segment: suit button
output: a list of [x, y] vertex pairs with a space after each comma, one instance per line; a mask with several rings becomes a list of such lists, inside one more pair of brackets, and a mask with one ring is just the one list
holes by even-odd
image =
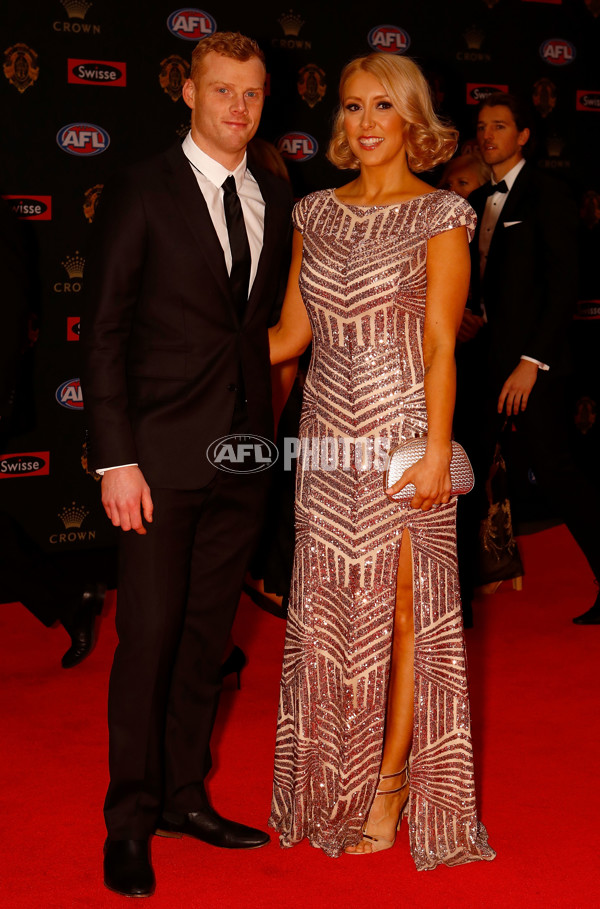
[[227, 390], [231, 392], [237, 392], [238, 390], [238, 386], [235, 384], [228, 384], [227, 386]]

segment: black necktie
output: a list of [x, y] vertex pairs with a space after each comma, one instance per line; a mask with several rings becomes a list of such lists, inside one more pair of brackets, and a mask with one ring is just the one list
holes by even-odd
[[508, 187], [505, 181], [501, 179], [501, 181], [495, 184], [490, 183], [488, 190], [488, 196], [498, 192], [501, 193], [508, 193]]
[[229, 176], [222, 185], [224, 192], [224, 209], [229, 238], [232, 260], [232, 265], [230, 275], [230, 282], [234, 299], [241, 318], [247, 302], [251, 265], [251, 257], [242, 209], [239, 197], [237, 193], [235, 180], [233, 176]]

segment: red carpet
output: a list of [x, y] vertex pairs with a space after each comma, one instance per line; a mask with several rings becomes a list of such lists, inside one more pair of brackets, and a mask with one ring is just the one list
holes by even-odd
[[[218, 850], [193, 841], [153, 838], [153, 853], [158, 889], [150, 904], [155, 909], [246, 909], [250, 907], [425, 907], [467, 909], [490, 907], [593, 907], [600, 905], [597, 834], [600, 805], [599, 789], [598, 676], [599, 627], [579, 628], [570, 619], [590, 606], [595, 594], [589, 570], [565, 529], [556, 528], [522, 540], [527, 575], [523, 592], [515, 594], [508, 585], [476, 605], [475, 629], [467, 633], [481, 815], [499, 856], [495, 862], [417, 873], [410, 857], [405, 826], [393, 850], [372, 857], [331, 859], [306, 844], [283, 852], [275, 841], [267, 848], [245, 854]], [[68, 642], [64, 631], [45, 629], [18, 604], [0, 607], [2, 702], [2, 752], [0, 905], [13, 908], [65, 909], [125, 906], [125, 901], [102, 887], [101, 854], [104, 833], [101, 806], [107, 781], [105, 707], [108, 672], [115, 641], [113, 593], [101, 624], [99, 644], [87, 661], [73, 671], [63, 671], [58, 664]], [[215, 771], [211, 783], [212, 798], [222, 813], [263, 827], [268, 816], [279, 669], [285, 623], [258, 610], [243, 597], [234, 637], [249, 655], [239, 694], [228, 680], [215, 737]]]

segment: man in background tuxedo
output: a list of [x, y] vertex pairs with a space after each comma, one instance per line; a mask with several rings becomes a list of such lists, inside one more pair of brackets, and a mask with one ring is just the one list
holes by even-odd
[[[528, 114], [518, 98], [507, 94], [493, 94], [483, 101], [478, 111], [477, 138], [483, 159], [492, 169], [492, 180], [468, 196], [479, 220], [472, 245], [472, 282], [469, 309], [459, 334], [464, 350], [459, 352], [458, 425], [468, 451], [472, 455], [481, 499], [500, 428], [507, 417], [512, 418], [540, 490], [549, 497], [585, 555], [596, 578], [600, 578], [600, 504], [597, 493], [575, 466], [568, 448], [565, 399], [565, 379], [569, 370], [568, 331], [575, 304], [577, 288], [576, 210], [564, 186], [533, 168], [523, 157], [530, 135]], [[589, 611], [573, 620], [580, 625], [600, 622], [600, 595]], [[471, 359], [470, 373], [476, 380], [467, 389], [460, 381], [461, 357]], [[462, 541], [461, 551], [475, 554], [477, 521], [473, 522], [471, 539]]]
[[202, 40], [193, 52], [191, 74], [182, 94], [192, 113], [191, 131], [182, 144], [128, 170], [104, 189], [89, 267], [90, 308], [82, 327], [87, 359], [83, 394], [89, 418], [93, 467], [103, 472], [102, 500], [110, 520], [121, 529], [117, 616], [118, 643], [109, 688], [110, 783], [106, 799], [105, 884], [127, 897], [152, 894], [155, 883], [147, 845], [152, 834], [187, 835], [223, 848], [256, 848], [270, 841], [266, 833], [220, 817], [208, 802], [203, 782], [211, 764], [209, 745], [220, 688], [220, 667], [248, 562], [260, 527], [266, 488], [264, 473], [237, 474], [218, 471], [206, 457], [210, 443], [229, 434], [272, 435], [271, 390], [267, 327], [281, 295], [287, 263], [291, 200], [287, 183], [270, 173], [247, 165], [246, 146], [258, 127], [264, 99], [265, 69], [263, 54], [256, 43], [236, 33], [217, 33]]

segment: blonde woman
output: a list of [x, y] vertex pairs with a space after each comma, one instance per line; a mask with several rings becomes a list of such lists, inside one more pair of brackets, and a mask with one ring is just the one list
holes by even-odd
[[[416, 175], [452, 157], [458, 135], [434, 115], [427, 84], [418, 67], [407, 58], [375, 54], [352, 61], [341, 74], [339, 110], [328, 155], [339, 168], [358, 170], [358, 176], [344, 187], [312, 193], [295, 206], [293, 260], [281, 320], [270, 332], [272, 362], [285, 361], [314, 343], [305, 389], [300, 434], [306, 455], [298, 471], [296, 509], [297, 538], [281, 688], [271, 822], [285, 847], [306, 838], [330, 855], [366, 855], [392, 847], [401, 816], [408, 811], [412, 855], [419, 869], [495, 857], [476, 815], [468, 700], [456, 562], [455, 508], [449, 472], [455, 379], [454, 348], [469, 283], [468, 239], [476, 220], [469, 205], [453, 193], [433, 189]], [[378, 452], [423, 434], [428, 436], [426, 455], [390, 489], [384, 490]], [[417, 490], [405, 507], [389, 497], [411, 482]]]

